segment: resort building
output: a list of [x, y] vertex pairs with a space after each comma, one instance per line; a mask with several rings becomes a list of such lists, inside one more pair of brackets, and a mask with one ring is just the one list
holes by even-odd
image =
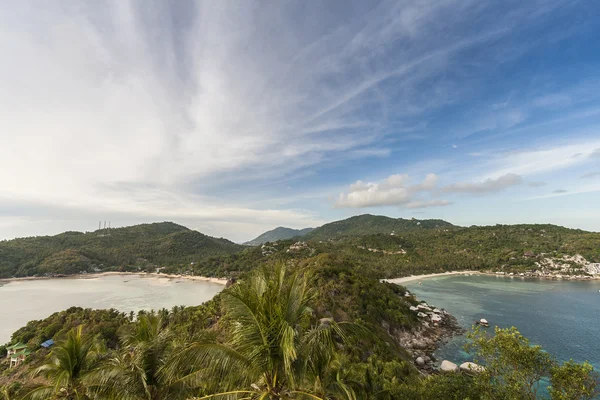
[[17, 343], [17, 344], [7, 347], [7, 356], [10, 360], [10, 368], [14, 367], [18, 365], [25, 360], [25, 359], [30, 353], [25, 344], [21, 343]]

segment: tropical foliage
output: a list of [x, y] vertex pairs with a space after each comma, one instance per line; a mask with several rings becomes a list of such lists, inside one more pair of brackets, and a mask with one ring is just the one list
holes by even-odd
[[139, 313], [135, 316], [111, 311], [95, 311], [73, 308], [53, 315], [46, 320], [33, 322], [13, 335], [13, 341], [28, 338], [30, 346], [44, 338], [43, 332], [62, 320], [66, 326], [53, 334], [57, 344], [48, 354], [46, 350], [35, 350], [24, 366], [3, 372], [4, 397], [15, 399], [129, 399], [133, 400], [184, 399], [365, 399], [380, 400], [403, 399], [532, 399], [538, 397], [541, 379], [549, 379], [551, 399], [592, 399], [596, 392], [597, 377], [589, 364], [559, 363], [537, 346], [533, 346], [514, 329], [497, 330], [492, 337], [477, 329], [471, 334], [471, 349], [486, 368], [482, 374], [445, 374], [421, 377], [412, 365], [412, 360], [394, 340], [395, 333], [418, 326], [407, 309], [414, 300], [404, 296], [405, 289], [359, 274], [357, 266], [347, 265], [342, 258], [322, 254], [299, 264], [262, 266], [205, 305]]
[[549, 379], [550, 383], [550, 394], [552, 399], [593, 399], [597, 393], [598, 376], [589, 363], [578, 364], [571, 361], [561, 364], [538, 345], [531, 345], [528, 339], [522, 336], [515, 327], [503, 329], [496, 327], [493, 335], [489, 335], [477, 326], [468, 336], [472, 342], [466, 346], [468, 350], [475, 353], [477, 361], [485, 365], [485, 370], [477, 374], [473, 384], [479, 388], [482, 399], [528, 399], [533, 400], [538, 399], [544, 378]]

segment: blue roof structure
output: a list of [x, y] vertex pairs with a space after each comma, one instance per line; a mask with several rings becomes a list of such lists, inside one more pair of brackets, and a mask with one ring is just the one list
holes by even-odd
[[47, 348], [51, 347], [54, 343], [53, 339], [50, 339], [46, 341], [41, 344], [42, 347]]

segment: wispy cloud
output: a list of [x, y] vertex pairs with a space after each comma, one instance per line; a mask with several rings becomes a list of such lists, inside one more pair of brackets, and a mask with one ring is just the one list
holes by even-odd
[[566, 144], [558, 143], [549, 145], [542, 147], [500, 154], [488, 160], [488, 168], [492, 170], [491, 174], [497, 177], [509, 174], [528, 176], [569, 168], [575, 166], [584, 164], [589, 157], [593, 157], [594, 150], [600, 143], [598, 139], [587, 139], [574, 144]]
[[[108, 214], [122, 221], [172, 218], [219, 235], [230, 235], [235, 220], [244, 225], [244, 235], [252, 236], [270, 222], [298, 227], [317, 225], [327, 218], [311, 202], [271, 209], [261, 192], [275, 193], [295, 179], [299, 184], [290, 197], [302, 198], [302, 191], [324, 191], [320, 176], [326, 174], [336, 188], [361, 176], [386, 176], [413, 161], [398, 156], [398, 143], [415, 145], [415, 154], [425, 165], [442, 157], [430, 149], [483, 154], [467, 142], [444, 136], [434, 121], [454, 117], [440, 112], [447, 106], [474, 111], [456, 115], [470, 123], [462, 132], [520, 129], [539, 109], [553, 110], [588, 101], [581, 113], [587, 118], [599, 114], [592, 95], [547, 89], [530, 95], [527, 106], [519, 98], [521, 86], [499, 95], [503, 101], [480, 101], [482, 88], [493, 79], [494, 72], [526, 53], [532, 44], [514, 39], [528, 30], [550, 22], [557, 2], [514, 2], [508, 12], [505, 2], [447, 1], [368, 2], [349, 0], [317, 5], [298, 1], [264, 5], [231, 1], [157, 2], [54, 3], [23, 0], [0, 8], [0, 45], [11, 60], [0, 64], [0, 196], [6, 204], [27, 204], [10, 223], [12, 227], [24, 218], [52, 213], [65, 206], [82, 220]], [[403, 175], [356, 186], [341, 195], [338, 206], [400, 205], [404, 207], [435, 207], [450, 204], [439, 194], [482, 194], [517, 185], [516, 179], [589, 161], [600, 143], [589, 140], [585, 143], [495, 157], [485, 154], [481, 176], [464, 176], [454, 184], [437, 189], [435, 174], [414, 185]], [[12, 229], [1, 228], [0, 237], [11, 235]], [[410, 176], [421, 176], [434, 169], [426, 168]], [[388, 169], [375, 171], [371, 163]]]
[[596, 177], [600, 177], [600, 171], [596, 172], [590, 172], [585, 174], [581, 176], [581, 179], [587, 179]]
[[[430, 1], [401, 4], [383, 2], [376, 7], [358, 2], [351, 8], [344, 2], [331, 5], [331, 16], [307, 4], [276, 4], [269, 7], [231, 2], [159, 3], [139, 4], [135, 2], [65, 5], [36, 3], [37, 14], [30, 14], [31, 4], [23, 0], [0, 10], [0, 45], [13, 56], [10, 63], [0, 64], [0, 131], [4, 132], [0, 161], [1, 196], [17, 199], [39, 199], [93, 209], [99, 203], [115, 212], [130, 210], [158, 216], [161, 205], [151, 191], [132, 194], [126, 186], [152, 187], [177, 197], [200, 195], [197, 188], [214, 191], [229, 185], [251, 185], [255, 181], [277, 179], [341, 158], [350, 159], [389, 156], [390, 150], [377, 144], [388, 132], [390, 100], [401, 105], [393, 117], [412, 116], [455, 100], [449, 95], [457, 86], [448, 81], [424, 91], [423, 84], [458, 65], [456, 55], [508, 34], [517, 17], [490, 25], [476, 35], [469, 35], [462, 23], [470, 12], [483, 12], [459, 1], [439, 2]], [[218, 216], [221, 202], [198, 196], [195, 209], [209, 208]], [[438, 30], [454, 30], [459, 37], [438, 35]], [[242, 209], [233, 198], [227, 202]]]
[[508, 174], [495, 178], [491, 178], [478, 182], [459, 182], [441, 188], [441, 191], [445, 193], [455, 193], [476, 194], [478, 195], [498, 192], [503, 190], [523, 183], [523, 179], [521, 176], [514, 174]]
[[546, 186], [548, 184], [545, 182], [531, 182], [527, 183], [527, 186], [535, 188], [540, 187]]
[[446, 206], [452, 204], [452, 203], [446, 200], [430, 200], [428, 201], [416, 201], [406, 204], [406, 208], [415, 209], [424, 208], [435, 207]]

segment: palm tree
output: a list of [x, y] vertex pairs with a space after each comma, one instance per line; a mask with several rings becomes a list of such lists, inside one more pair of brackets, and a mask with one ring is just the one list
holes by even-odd
[[199, 399], [222, 397], [252, 399], [291, 399], [301, 398], [322, 399], [327, 398], [327, 391], [335, 385], [338, 398], [353, 398], [352, 391], [338, 379], [337, 384], [330, 384], [332, 367], [337, 361], [336, 354], [337, 346], [349, 340], [348, 333], [356, 329], [355, 324], [339, 324], [330, 319], [326, 319], [317, 324], [313, 323], [313, 312], [309, 305], [314, 298], [315, 293], [311, 288], [308, 274], [288, 273], [282, 264], [274, 268], [262, 267], [245, 282], [235, 285], [223, 294], [224, 317], [221, 321], [230, 331], [230, 340], [226, 345], [211, 343], [195, 343], [186, 347], [174, 358], [170, 369], [164, 372], [173, 375], [181, 364], [194, 371], [181, 378], [191, 385], [202, 386], [204, 395]]
[[121, 332], [120, 339], [122, 350], [109, 359], [92, 374], [89, 379], [91, 384], [97, 383], [97, 397], [113, 399], [154, 400], [182, 397], [186, 392], [187, 388], [183, 382], [169, 378], [161, 372], [177, 346], [177, 340], [162, 318], [154, 313], [146, 313], [140, 315], [137, 322], [131, 326], [127, 327]]
[[85, 400], [90, 398], [87, 386], [83, 382], [84, 378], [94, 367], [99, 359], [100, 344], [95, 339], [82, 334], [83, 325], [71, 330], [63, 343], [54, 347], [51, 353], [49, 362], [34, 370], [34, 376], [42, 375], [46, 377], [51, 384], [34, 389], [24, 397], [31, 400], [52, 398], [52, 397], [71, 400]]

